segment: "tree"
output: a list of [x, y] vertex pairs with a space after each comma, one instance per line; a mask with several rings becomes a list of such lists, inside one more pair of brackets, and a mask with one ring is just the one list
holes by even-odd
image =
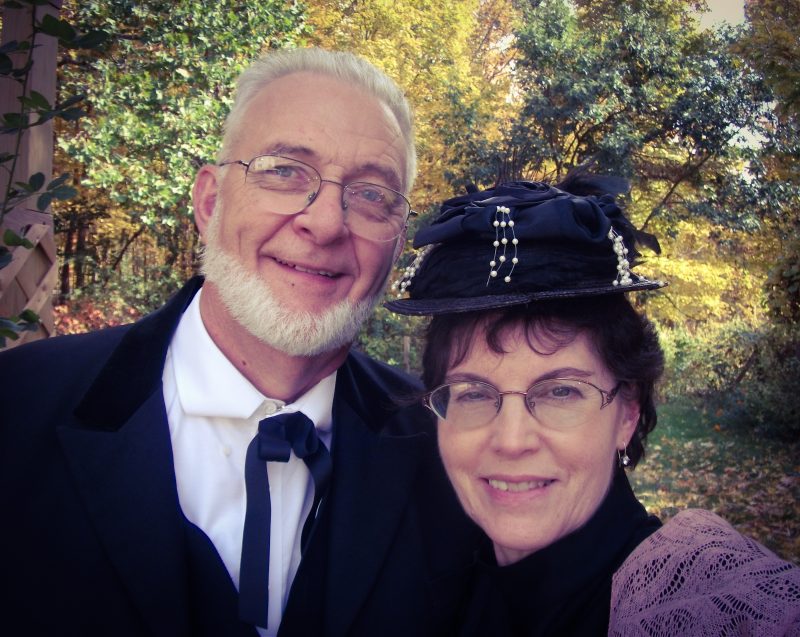
[[753, 199], [759, 202], [765, 222], [770, 226], [776, 239], [777, 247], [773, 254], [773, 267], [767, 282], [767, 294], [770, 312], [774, 319], [800, 326], [800, 213], [800, 44], [797, 34], [800, 29], [800, 2], [796, 0], [781, 1], [771, 0], [749, 0], [746, 4], [746, 14], [750, 29], [737, 47], [737, 51], [748, 59], [763, 75], [775, 97], [774, 111], [762, 129], [763, 143], [752, 158]]
[[[61, 89], [85, 91], [91, 104], [90, 117], [75, 128], [60, 130], [60, 159], [81, 175], [80, 198], [69, 207], [56, 209], [66, 256], [91, 262], [91, 281], [106, 286], [113, 280], [126, 286], [120, 270], [126, 262], [138, 281], [152, 282], [149, 295], [144, 288], [130, 300], [146, 308], [158, 305], [166, 292], [193, 271], [195, 238], [189, 196], [194, 173], [201, 164], [215, 160], [223, 122], [232, 98], [233, 82], [246, 63], [266, 49], [301, 43], [305, 32], [303, 5], [274, 0], [245, 5], [229, 0], [209, 4], [194, 0], [173, 2], [118, 0], [112, 1], [66, 2], [65, 11], [81, 27], [103, 28], [115, 35], [100, 57], [73, 55], [64, 59], [61, 66]], [[67, 294], [83, 274], [79, 262], [66, 260], [73, 270], [62, 275], [62, 293]], [[161, 285], [160, 294], [151, 293]]]
[[[758, 75], [729, 48], [737, 36], [736, 30], [700, 31], [693, 2], [682, 0], [650, 0], [627, 3], [544, 0], [525, 4], [516, 30], [513, 96], [517, 114], [501, 124], [498, 140], [469, 138], [456, 155], [468, 168], [459, 181], [476, 181], [485, 185], [512, 179], [531, 179], [557, 182], [576, 168], [627, 177], [632, 184], [627, 210], [637, 224], [660, 236], [670, 258], [647, 257], [650, 275], [670, 279], [669, 302], [656, 308], [678, 323], [682, 318], [670, 307], [697, 306], [702, 318], [735, 311], [733, 306], [721, 306], [715, 283], [734, 280], [730, 275], [742, 265], [726, 255], [728, 273], [710, 277], [707, 264], [719, 251], [698, 257], [705, 267], [697, 269], [697, 257], [683, 262], [675, 255], [686, 254], [677, 231], [692, 233], [687, 242], [713, 247], [721, 229], [755, 228], [756, 218], [745, 206], [730, 207], [731, 200], [742, 200], [740, 177], [745, 163], [737, 138], [756, 125], [768, 98]], [[724, 230], [725, 241], [737, 241], [739, 235]]]
[[747, 176], [740, 190], [746, 193], [745, 203], [759, 221], [759, 255], [769, 274], [763, 282], [768, 319], [749, 334], [744, 349], [748, 354], [727, 394], [759, 429], [795, 441], [800, 430], [800, 399], [793, 385], [800, 369], [800, 44], [797, 35], [800, 24], [800, 5], [798, 1], [750, 0], [744, 5], [749, 28], [733, 49], [758, 70], [772, 93], [771, 110], [759, 120], [758, 143], [749, 148]]
[[800, 47], [797, 35], [800, 28], [800, 2], [796, 0], [746, 0], [745, 5], [746, 16], [750, 27], [750, 32], [737, 48], [744, 55], [762, 72], [777, 98], [779, 111], [784, 115], [795, 118], [800, 117], [800, 59], [797, 52]]
[[[507, 43], [510, 24], [516, 14], [511, 0], [459, 0], [452, 2], [401, 0], [390, 3], [380, 0], [352, 2], [324, 2], [308, 0], [308, 24], [313, 30], [309, 40], [321, 46], [351, 50], [363, 56], [381, 68], [403, 88], [414, 109], [419, 159], [419, 174], [412, 196], [412, 205], [422, 214], [411, 223], [409, 238], [441, 201], [453, 195], [454, 186], [448, 179], [455, 161], [453, 139], [474, 136], [491, 135], [491, 131], [481, 128], [478, 121], [485, 114], [492, 113], [496, 118], [505, 108], [512, 52]], [[381, 308], [366, 323], [361, 339], [362, 348], [380, 358], [417, 370], [422, 320], [395, 316]]]
[[368, 0], [361, 2], [321, 2], [309, 0], [308, 22], [313, 31], [311, 41], [322, 46], [351, 50], [362, 55], [382, 69], [404, 89], [415, 110], [420, 171], [414, 194], [415, 209], [424, 210], [452, 194], [452, 187], [443, 176], [449, 166], [451, 149], [447, 135], [452, 124], [473, 135], [479, 132], [469, 128], [472, 122], [455, 120], [452, 96], [456, 94], [468, 104], [482, 104], [483, 111], [500, 113], [507, 91], [507, 71], [511, 58], [502, 42], [508, 35], [508, 24], [515, 14], [511, 0], [460, 0], [446, 3], [430, 1], [400, 0], [390, 3], [380, 0]]

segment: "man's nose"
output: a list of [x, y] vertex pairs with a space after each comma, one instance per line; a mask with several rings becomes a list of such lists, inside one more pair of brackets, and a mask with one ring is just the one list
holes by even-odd
[[295, 223], [304, 231], [313, 236], [315, 242], [322, 245], [334, 242], [338, 240], [349, 231], [346, 224], [347, 214], [343, 201], [343, 184], [330, 180], [322, 180], [313, 199], [295, 218]]

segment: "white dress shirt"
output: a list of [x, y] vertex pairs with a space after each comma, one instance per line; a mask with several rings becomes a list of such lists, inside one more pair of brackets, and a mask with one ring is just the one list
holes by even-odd
[[[336, 371], [321, 381], [293, 403], [287, 404], [264, 396], [238, 371], [213, 342], [202, 321], [199, 307], [200, 289], [183, 315], [169, 347], [163, 373], [163, 390], [171, 437], [179, 501], [185, 517], [205, 532], [216, 548], [238, 590], [243, 529], [246, 508], [245, 469], [246, 449], [256, 433], [259, 420], [279, 412], [301, 411], [313, 421], [324, 443], [330, 448], [332, 409]], [[300, 537], [304, 522], [313, 502], [313, 483], [305, 463], [292, 454], [288, 463], [267, 462], [271, 504], [268, 628], [259, 630], [261, 635], [276, 636], [292, 582], [300, 563]]]

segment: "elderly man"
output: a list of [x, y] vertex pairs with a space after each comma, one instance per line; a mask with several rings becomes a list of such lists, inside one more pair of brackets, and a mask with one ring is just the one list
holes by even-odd
[[401, 92], [383, 73], [353, 55], [309, 49], [273, 53], [255, 62], [240, 79], [217, 164], [200, 169], [193, 190], [195, 218], [205, 244], [202, 279], [191, 280], [165, 307], [131, 326], [24, 346], [0, 356], [0, 458], [3, 568], [0, 622], [14, 634], [37, 635], [366, 635], [437, 635], [445, 631], [455, 610], [473, 536], [443, 477], [427, 420], [416, 408], [395, 409], [391, 399], [417, 390], [407, 378], [349, 349], [360, 325], [378, 301], [403, 241], [416, 162], [410, 113]]

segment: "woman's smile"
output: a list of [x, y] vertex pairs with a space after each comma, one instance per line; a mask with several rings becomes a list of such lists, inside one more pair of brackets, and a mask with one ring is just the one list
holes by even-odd
[[[574, 426], [543, 426], [518, 396], [501, 402], [496, 415], [484, 424], [460, 422], [454, 414], [467, 414], [469, 407], [484, 409], [483, 395], [476, 392], [456, 395], [469, 406], [451, 410], [449, 417], [438, 421], [439, 446], [447, 473], [466, 512], [492, 538], [499, 560], [504, 555], [524, 556], [543, 548], [583, 526], [599, 507], [610, 487], [618, 448], [626, 446], [635, 426], [638, 412], [626, 408], [625, 400], [618, 399], [603, 407], [600, 396], [596, 395], [596, 411], [587, 422]], [[584, 334], [579, 334], [569, 343], [546, 355], [536, 352], [545, 350], [544, 345], [533, 348], [519, 332], [510, 330], [503, 338], [504, 355], [490, 351], [479, 334], [464, 360], [448, 371], [447, 378], [450, 382], [468, 378], [497, 387], [500, 392], [514, 392], [567, 371], [584, 381], [600, 387], [613, 387], [617, 382], [605, 368]], [[559, 397], [562, 386], [554, 385], [552, 391]], [[585, 384], [587, 393], [598, 389]]]

